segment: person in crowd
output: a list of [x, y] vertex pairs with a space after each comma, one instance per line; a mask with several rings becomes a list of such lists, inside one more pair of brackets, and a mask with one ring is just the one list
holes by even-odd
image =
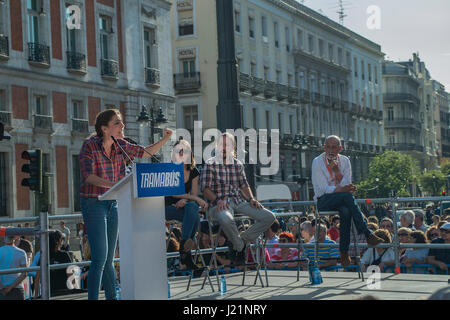
[[[436, 272], [439, 274], [445, 274], [448, 270], [448, 265], [450, 265], [450, 249], [435, 249], [431, 248], [429, 252], [427, 259], [428, 263], [438, 267]], [[430, 243], [441, 243], [450, 244], [450, 223], [447, 222], [440, 227], [440, 238], [435, 239]]]
[[315, 218], [314, 214], [308, 214], [307, 219], [310, 221], [314, 220]]
[[389, 218], [386, 217], [382, 219], [380, 223], [380, 228], [383, 229], [388, 230], [390, 232], [391, 236], [392, 237], [394, 233], [394, 228], [393, 221]]
[[[180, 245], [177, 239], [177, 238], [172, 234], [169, 239], [169, 235], [166, 232], [166, 244], [168, 241], [167, 249], [167, 253], [176, 252], [180, 251], [179, 250]], [[172, 257], [167, 259], [167, 269], [173, 271], [183, 268], [180, 266], [180, 259], [177, 257]], [[183, 267], [184, 270], [184, 265]]]
[[351, 183], [351, 166], [349, 158], [339, 154], [342, 149], [340, 137], [333, 135], [326, 138], [324, 146], [324, 152], [313, 160], [312, 167], [312, 181], [315, 193], [314, 198], [316, 200], [319, 211], [339, 211], [340, 219], [340, 248], [341, 264], [345, 266], [349, 265], [351, 261], [349, 253], [351, 222], [353, 220], [355, 224], [357, 231], [365, 235], [367, 239], [367, 243], [372, 246], [382, 242], [384, 240], [377, 237], [368, 228], [363, 219], [363, 215], [357, 203], [353, 194], [356, 190], [356, 186]]
[[432, 210], [431, 206], [429, 206], [427, 205], [425, 210], [426, 222], [428, 225], [432, 225], [433, 223], [433, 218], [432, 220], [434, 213]]
[[299, 235], [298, 233], [299, 221], [297, 217], [293, 216], [294, 217], [290, 217], [288, 221], [288, 229], [290, 234], [294, 235], [295, 240], [296, 242]]
[[[371, 248], [367, 249], [361, 259], [361, 263], [363, 264], [363, 271], [365, 272], [370, 265], [377, 265], [380, 269], [382, 273], [385, 266], [391, 266], [395, 264], [395, 254], [393, 248], [380, 248]], [[384, 229], [378, 229], [375, 233], [378, 237], [382, 238], [384, 243], [391, 243], [392, 241], [390, 233]]]
[[[402, 227], [397, 230], [397, 232], [400, 244], [401, 243], [410, 243], [411, 239], [410, 240], [410, 235], [413, 230], [409, 228], [403, 227]], [[400, 249], [399, 250], [399, 254], [400, 256], [403, 255], [406, 250], [406, 248], [402, 248]]]
[[33, 248], [32, 244], [29, 240], [23, 239], [21, 238], [19, 243], [17, 247], [25, 251], [25, 252], [27, 256], [27, 266], [30, 266], [33, 258]]
[[[53, 230], [49, 232], [49, 265], [71, 263], [73, 262], [70, 254], [66, 251], [61, 250], [64, 238], [63, 233], [59, 230]], [[67, 283], [68, 276], [65, 269], [54, 269], [50, 271], [50, 295], [55, 296], [69, 293], [68, 292]], [[38, 270], [35, 281], [37, 289], [39, 287], [40, 283], [41, 276]], [[35, 297], [37, 298], [36, 293], [37, 295], [38, 290], [35, 290]], [[39, 259], [38, 265], [40, 265], [40, 261]]]
[[180, 139], [174, 144], [171, 158], [174, 163], [184, 163], [184, 172], [185, 194], [181, 195], [165, 197], [165, 216], [166, 220], [173, 220], [182, 221], [182, 229], [179, 250], [182, 263], [190, 269], [195, 267], [194, 263], [192, 259], [191, 250], [195, 247], [194, 242], [194, 238], [198, 230], [200, 222], [199, 208], [206, 210], [208, 206], [206, 202], [198, 196], [198, 184], [200, 173], [196, 167], [194, 156], [189, 143], [185, 140]]
[[[234, 265], [244, 264], [247, 243], [254, 241], [259, 235], [270, 227], [276, 218], [274, 213], [264, 208], [254, 197], [246, 178], [243, 164], [236, 157], [236, 146], [234, 138], [230, 133], [224, 133], [218, 138], [216, 146], [216, 155], [206, 161], [202, 168], [200, 181], [202, 194], [211, 204], [208, 209], [206, 215], [209, 220], [217, 220], [221, 226], [227, 238], [232, 244], [231, 255]], [[256, 222], [250, 226], [250, 228], [239, 234], [235, 221], [233, 217], [233, 213], [247, 215]]]
[[377, 217], [375, 216], [369, 216], [367, 219], [368, 223], [374, 223], [377, 227], [377, 229], [379, 225], [379, 221]]
[[373, 222], [368, 222], [367, 225], [370, 231], [371, 230], [373, 232], [374, 232], [379, 229], [377, 224]]
[[84, 252], [83, 251], [83, 236], [85, 233], [85, 227], [84, 222], [81, 222], [77, 224], [77, 239], [81, 242], [79, 243], [80, 253]]
[[[216, 252], [216, 257], [218, 265], [225, 266], [225, 272], [228, 273], [230, 272], [230, 267], [228, 266], [232, 263], [231, 262], [230, 256], [228, 252]], [[221, 229], [218, 240], [218, 247], [226, 247], [230, 245], [223, 231]]]
[[415, 215], [414, 224], [414, 228], [423, 232], [424, 233], [426, 232], [429, 226], [424, 223], [424, 219], [425, 213], [420, 209], [414, 209], [413, 211]]
[[156, 143], [147, 147], [132, 144], [124, 140], [124, 125], [120, 111], [116, 109], [108, 109], [97, 114], [95, 121], [95, 132], [84, 141], [79, 156], [81, 175], [81, 185], [80, 189], [81, 207], [84, 222], [88, 231], [88, 237], [91, 250], [91, 257], [90, 274], [88, 278], [88, 300], [98, 300], [99, 290], [103, 283], [106, 299], [111, 300], [115, 299], [116, 276], [113, 264], [113, 260], [117, 243], [118, 231], [117, 200], [98, 200], [98, 196], [102, 195], [112, 187], [125, 176], [125, 160], [129, 158], [123, 153], [119, 146], [132, 158], [147, 158], [156, 153], [171, 138], [172, 130], [164, 128], [164, 137]]
[[415, 215], [413, 211], [411, 210], [405, 210], [401, 213], [400, 218], [400, 226], [403, 227], [408, 228], [414, 231], [415, 229], [413, 224], [415, 219]]
[[[0, 270], [19, 268], [28, 267], [27, 256], [26, 252], [15, 245], [15, 239], [20, 237], [14, 236], [5, 236], [4, 242], [4, 246], [0, 247]], [[0, 275], [0, 300], [24, 300], [25, 298], [23, 282], [27, 276], [26, 272], [21, 273], [5, 274]]]
[[299, 224], [300, 226], [303, 222], [308, 221], [307, 217], [305, 216], [301, 216], [299, 219]]
[[[266, 235], [266, 239], [267, 239], [266, 243], [269, 244], [276, 244], [280, 241], [279, 240], [278, 234], [280, 230], [280, 225], [277, 219], [273, 222], [273, 223], [271, 227], [267, 230]], [[271, 247], [273, 248], [268, 248], [269, 255], [271, 256], [275, 253], [276, 249], [276, 248]]]
[[330, 239], [334, 241], [338, 241], [339, 237], [340, 237], [339, 232], [339, 224], [340, 220], [339, 215], [335, 215], [331, 217], [331, 226], [329, 229], [328, 234]]
[[70, 234], [71, 234], [70, 230], [66, 225], [64, 221], [60, 221], [60, 230], [63, 234], [64, 236], [63, 243], [61, 249], [61, 250], [66, 251], [70, 251]]
[[310, 241], [313, 237], [313, 230], [312, 225], [310, 220], [303, 222], [300, 226], [301, 234], [304, 243], [309, 243]]
[[[408, 267], [407, 271], [410, 272], [413, 264], [421, 264], [425, 263], [429, 252], [429, 248], [407, 248], [402, 256], [401, 255], [400, 262]], [[417, 230], [410, 233], [410, 243], [424, 244], [427, 243], [427, 239], [424, 233], [420, 230]]]
[[[326, 268], [337, 264], [339, 257], [339, 249], [332, 247], [319, 247], [318, 254], [318, 264], [320, 269]], [[327, 237], [327, 227], [323, 224], [318, 225], [319, 229], [319, 243], [336, 244], [336, 242], [332, 240]], [[314, 248], [306, 248], [305, 253], [310, 261], [314, 261]], [[309, 243], [315, 243], [315, 239]]]
[[[299, 256], [298, 250], [296, 248], [282, 247], [275, 250], [274, 254], [270, 256], [270, 263], [267, 265], [271, 268], [277, 269], [288, 268], [292, 268], [297, 267], [298, 261], [289, 262], [292, 260], [297, 260]], [[295, 245], [296, 241], [292, 233], [286, 232], [281, 232], [279, 238], [279, 244], [285, 244], [287, 243]], [[283, 263], [275, 263], [278, 261], [283, 261]]]
[[436, 239], [440, 237], [439, 229], [435, 226], [430, 226], [426, 232], [426, 238], [427, 238], [429, 242], [431, 242]]
[[439, 215], [433, 215], [432, 220], [432, 225], [437, 227], [441, 220]]

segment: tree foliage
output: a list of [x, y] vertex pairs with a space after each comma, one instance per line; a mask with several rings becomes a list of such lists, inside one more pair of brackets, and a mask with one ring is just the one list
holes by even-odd
[[422, 189], [428, 193], [433, 196], [439, 196], [441, 195], [441, 191], [444, 190], [447, 177], [442, 171], [442, 167], [441, 166], [441, 171], [439, 170], [435, 170], [429, 171], [423, 174], [420, 178], [420, 183], [422, 187]]
[[419, 173], [419, 169], [417, 163], [411, 156], [403, 154], [399, 152], [390, 150], [373, 158], [372, 162], [370, 163], [368, 177], [357, 186], [358, 191], [357, 196], [360, 198], [385, 198], [390, 196], [391, 191], [395, 191], [397, 196], [410, 196], [408, 188], [412, 181], [414, 176]]

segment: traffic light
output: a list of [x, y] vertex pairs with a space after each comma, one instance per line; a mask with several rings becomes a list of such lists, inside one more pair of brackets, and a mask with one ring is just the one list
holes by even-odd
[[446, 191], [442, 191], [441, 194], [442, 196], [446, 196]]
[[42, 193], [43, 185], [43, 176], [42, 157], [42, 153], [40, 149], [30, 150], [23, 151], [21, 158], [27, 160], [31, 162], [28, 164], [23, 164], [21, 171], [30, 174], [30, 177], [22, 180], [21, 185], [30, 188], [30, 190], [35, 191]]

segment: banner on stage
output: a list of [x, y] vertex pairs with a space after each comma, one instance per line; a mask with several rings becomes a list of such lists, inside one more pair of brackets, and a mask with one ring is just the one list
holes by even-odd
[[162, 196], [179, 195], [185, 194], [184, 173], [183, 164], [165, 163], [135, 163], [134, 173], [134, 190], [135, 198], [150, 197]]

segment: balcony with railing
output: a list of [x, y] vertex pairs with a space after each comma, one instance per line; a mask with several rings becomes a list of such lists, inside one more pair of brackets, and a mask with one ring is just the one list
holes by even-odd
[[264, 95], [266, 98], [270, 98], [274, 97], [276, 92], [275, 93], [275, 89], [276, 85], [275, 82], [269, 81], [265, 81], [264, 91]]
[[310, 102], [310, 92], [308, 90], [304, 89], [300, 89], [300, 98], [301, 102], [306, 103]]
[[12, 124], [12, 113], [9, 111], [4, 111], [0, 110], [0, 122], [2, 122], [6, 127], [10, 127]]
[[387, 128], [412, 128], [417, 130], [421, 130], [421, 124], [418, 120], [414, 119], [406, 118], [395, 118], [391, 119], [385, 119], [384, 122], [384, 127]]
[[9, 58], [9, 44], [8, 37], [3, 35], [0, 35], [0, 60], [4, 60]]
[[408, 102], [413, 103], [417, 105], [420, 105], [420, 100], [415, 96], [411, 94], [403, 93], [384, 93], [383, 96], [383, 101], [386, 102], [390, 103], [395, 102]]
[[331, 107], [331, 97], [327, 95], [325, 95], [324, 97], [323, 95], [324, 101], [324, 106], [327, 107]]
[[77, 52], [67, 51], [67, 68], [69, 72], [81, 73], [84, 74], [87, 72], [86, 69], [86, 56], [83, 54]]
[[423, 146], [417, 144], [411, 143], [395, 143], [391, 144], [387, 144], [386, 146], [389, 150], [390, 149], [397, 151], [413, 151], [424, 152], [424, 150]]
[[256, 77], [252, 77], [251, 94], [253, 95], [257, 95], [263, 93], [265, 90], [265, 81], [262, 79]]
[[117, 80], [118, 78], [118, 62], [114, 60], [110, 59], [101, 59], [101, 74], [103, 78]]
[[37, 114], [33, 116], [34, 122], [34, 123], [33, 127], [35, 132], [38, 132], [49, 133], [53, 132], [53, 118], [51, 115], [47, 115]]
[[316, 92], [312, 93], [312, 104], [317, 106], [321, 104], [321, 97], [320, 93]]
[[287, 99], [289, 95], [289, 90], [288, 86], [280, 84], [276, 84], [276, 96], [279, 101]]
[[246, 91], [250, 91], [251, 85], [251, 77], [247, 74], [240, 72], [239, 75], [239, 91], [242, 92]]
[[43, 44], [35, 43], [28, 43], [28, 59], [29, 63], [36, 66], [45, 67], [47, 68], [50, 67], [50, 55], [49, 46]]
[[72, 132], [76, 134], [85, 134], [89, 133], [89, 131], [88, 126], [89, 128], [88, 120], [84, 119], [72, 119]]
[[295, 87], [289, 87], [288, 90], [288, 101], [291, 103], [298, 103], [298, 89]]
[[144, 68], [145, 74], [145, 82], [147, 85], [154, 86], [159, 86], [160, 84], [160, 70], [155, 68]]
[[201, 83], [200, 72], [192, 72], [188, 73], [182, 73], [174, 74], [174, 89], [178, 91], [179, 92], [187, 93], [194, 92], [198, 92], [201, 86]]

